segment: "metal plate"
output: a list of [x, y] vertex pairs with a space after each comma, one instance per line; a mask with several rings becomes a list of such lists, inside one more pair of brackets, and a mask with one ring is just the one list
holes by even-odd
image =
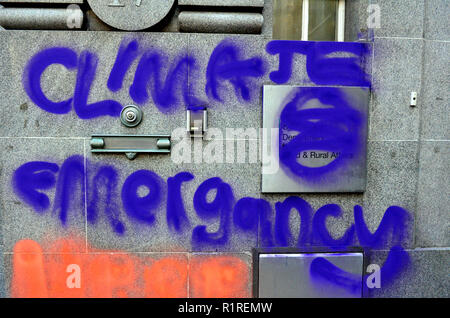
[[366, 184], [366, 165], [369, 89], [354, 87], [311, 87], [289, 86], [270, 86], [264, 86], [263, 105], [263, 126], [268, 137], [264, 141], [268, 150], [262, 152], [267, 154], [266, 158], [263, 157], [262, 180], [262, 192], [269, 193], [335, 192], [364, 192]]
[[[263, 298], [362, 298], [362, 292], [363, 258], [363, 253], [301, 253], [299, 254], [259, 254], [259, 260], [258, 297]], [[334, 282], [326, 280], [319, 276], [312, 274], [311, 264], [319, 259], [320, 257], [329, 262], [341, 270], [349, 273], [352, 278], [355, 285], [351, 285], [338, 280]]]
[[91, 139], [91, 153], [125, 153], [128, 159], [134, 160], [139, 153], [144, 153], [148, 154], [152, 153], [161, 154], [166, 154], [170, 153], [171, 144], [169, 135], [93, 135]]
[[174, 4], [175, 0], [88, 0], [89, 5], [97, 16], [105, 23], [113, 27], [121, 30], [134, 31], [146, 29], [160, 22], [170, 11]]

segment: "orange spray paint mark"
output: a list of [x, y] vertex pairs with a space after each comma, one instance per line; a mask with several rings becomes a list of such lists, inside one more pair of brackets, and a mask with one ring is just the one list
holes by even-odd
[[145, 289], [145, 296], [151, 298], [183, 298], [187, 297], [187, 283], [188, 267], [187, 260], [173, 257], [167, 257], [156, 262], [149, 267], [146, 267], [144, 271]]
[[132, 257], [126, 254], [101, 254], [97, 255], [93, 255], [89, 255], [89, 262], [85, 268], [84, 279], [88, 280], [89, 287], [88, 285], [87, 297], [96, 298], [108, 298], [117, 297], [121, 298], [128, 297], [139, 297], [139, 291], [135, 290], [134, 284], [136, 280], [136, 270], [139, 270], [142, 266], [138, 259]]
[[191, 296], [197, 298], [242, 298], [249, 297], [248, 282], [249, 284], [249, 273], [247, 264], [239, 258], [234, 256], [203, 256], [195, 256], [191, 261], [190, 272], [190, 284]]
[[65, 239], [56, 241], [50, 248], [50, 254], [45, 255], [45, 266], [47, 278], [50, 287], [49, 290], [49, 297], [56, 298], [81, 298], [85, 297], [85, 284], [81, 278], [81, 283], [80, 288], [69, 288], [67, 281], [72, 273], [67, 271], [70, 265], [78, 265], [81, 269], [81, 275], [86, 256], [78, 251], [85, 250], [85, 242], [81, 239]]
[[[24, 240], [17, 242], [14, 248], [13, 265], [13, 277], [11, 283], [11, 296], [20, 298], [33, 297], [75, 298], [80, 297], [98, 298], [123, 297], [179, 297], [187, 297], [187, 286], [189, 277], [192, 291], [190, 296], [197, 297], [248, 297], [248, 265], [238, 257], [228, 256], [194, 256], [189, 265], [186, 254], [172, 255], [168, 257], [156, 258], [148, 256], [137, 256], [115, 251], [95, 250], [89, 249], [92, 253], [79, 253], [85, 250], [85, 242], [81, 239], [59, 239], [51, 245], [47, 254], [43, 254], [42, 250], [39, 244], [31, 240]], [[80, 273], [79, 288], [74, 288], [73, 283], [70, 278], [77, 273], [72, 271], [74, 264]]]
[[42, 250], [39, 244], [32, 240], [22, 240], [17, 242], [14, 248], [13, 264], [14, 272], [12, 280], [11, 297], [28, 298], [41, 298], [48, 297], [47, 283], [45, 277], [44, 262]]

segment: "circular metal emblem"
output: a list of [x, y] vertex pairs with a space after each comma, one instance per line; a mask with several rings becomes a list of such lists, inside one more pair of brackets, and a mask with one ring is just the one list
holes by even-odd
[[128, 127], [135, 127], [140, 124], [142, 120], [143, 114], [141, 109], [136, 106], [132, 105], [127, 105], [122, 109], [120, 117], [122, 124]]
[[122, 30], [133, 31], [142, 30], [150, 27], [161, 21], [170, 11], [174, 4], [175, 0], [88, 0], [89, 5], [95, 14], [104, 22], [112, 27]]

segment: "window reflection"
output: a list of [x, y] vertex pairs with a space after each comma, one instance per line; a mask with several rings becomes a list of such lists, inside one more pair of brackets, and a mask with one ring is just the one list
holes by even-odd
[[[336, 19], [338, 0], [309, 0], [306, 4], [308, 8], [308, 40], [319, 41], [332, 41], [336, 40]], [[303, 0], [273, 0], [273, 38], [281, 40], [301, 40], [302, 36], [302, 20]]]

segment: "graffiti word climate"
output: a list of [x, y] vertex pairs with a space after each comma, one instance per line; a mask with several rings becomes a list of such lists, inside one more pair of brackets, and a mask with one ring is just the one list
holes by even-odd
[[[364, 69], [364, 61], [369, 48], [364, 43], [289, 41], [272, 41], [268, 42], [264, 53], [278, 57], [278, 69], [268, 70], [267, 55], [260, 55], [251, 57], [245, 56], [245, 45], [239, 44], [229, 39], [225, 39], [215, 47], [209, 58], [204, 76], [206, 80], [204, 91], [207, 101], [202, 97], [194, 96], [196, 76], [193, 75], [200, 64], [195, 55], [182, 52], [171, 60], [163, 50], [155, 48], [142, 49], [138, 40], [124, 40], [119, 48], [115, 62], [111, 69], [106, 85], [110, 92], [116, 93], [123, 89], [124, 79], [134, 62], [138, 60], [132, 84], [127, 88], [132, 101], [140, 106], [151, 100], [162, 113], [171, 113], [183, 104], [187, 107], [206, 105], [213, 101], [223, 102], [223, 90], [230, 85], [238, 99], [244, 103], [252, 101], [255, 91], [261, 88], [254, 81], [265, 81], [268, 74], [271, 82], [278, 84], [288, 83], [292, 75], [295, 56], [300, 54], [306, 56], [306, 71], [311, 82], [318, 85], [360, 86], [369, 87], [370, 83]], [[28, 61], [23, 73], [23, 85], [27, 94], [34, 104], [47, 112], [57, 114], [65, 114], [74, 109], [80, 119], [90, 119], [105, 116], [119, 117], [122, 106], [118, 101], [110, 99], [89, 103], [90, 91], [95, 79], [100, 59], [95, 52], [88, 50], [78, 52], [71, 48], [62, 46], [46, 48], [37, 53]], [[63, 65], [69, 72], [76, 72], [76, 80], [72, 97], [62, 101], [52, 101], [44, 93], [41, 86], [41, 77], [48, 67], [55, 64]]]

